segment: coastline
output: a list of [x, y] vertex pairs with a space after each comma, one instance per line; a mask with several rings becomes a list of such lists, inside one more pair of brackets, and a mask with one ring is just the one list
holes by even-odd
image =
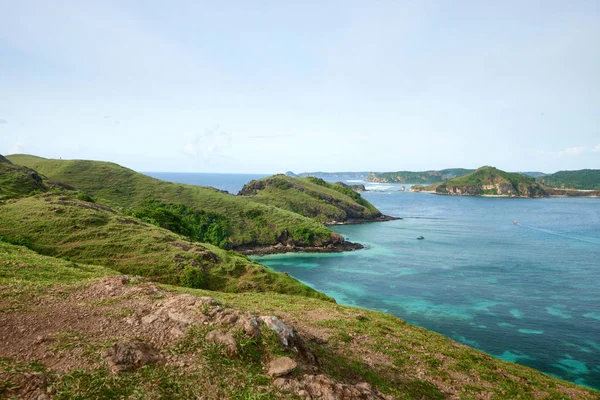
[[[246, 247], [231, 249], [240, 254], [247, 255], [265, 255], [291, 253], [336, 253], [359, 250], [366, 248], [363, 244], [347, 241], [340, 243], [333, 243], [323, 246], [298, 246], [291, 244], [286, 244], [278, 243], [273, 245], [254, 247]], [[373, 220], [349, 220], [341, 222], [333, 221], [325, 224], [326, 226], [347, 225], [356, 225], [366, 223], [379, 222], [383, 222], [403, 219], [404, 218], [383, 215]]]
[[383, 216], [372, 219], [349, 219], [345, 221], [334, 221], [323, 223], [327, 226], [346, 225], [354, 225], [366, 223], [381, 222], [391, 221], [396, 220], [401, 220], [401, 217], [397, 217], [382, 215]]
[[326, 246], [306, 246], [284, 245], [280, 243], [273, 245], [259, 247], [245, 248], [232, 249], [240, 254], [247, 255], [265, 255], [291, 253], [338, 253], [346, 251], [353, 251], [363, 249], [366, 247], [361, 244], [348, 241], [344, 241], [343, 243], [335, 244], [330, 244]]

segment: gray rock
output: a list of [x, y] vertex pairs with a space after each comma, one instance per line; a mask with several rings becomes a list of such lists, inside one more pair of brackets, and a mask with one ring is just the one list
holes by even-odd
[[315, 355], [299, 333], [291, 326], [285, 323], [274, 316], [261, 316], [259, 319], [265, 323], [266, 327], [274, 331], [278, 334], [281, 344], [302, 358], [309, 363], [316, 364], [317, 362]]

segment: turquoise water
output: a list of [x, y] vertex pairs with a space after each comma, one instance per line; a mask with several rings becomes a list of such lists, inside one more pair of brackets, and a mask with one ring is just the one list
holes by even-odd
[[[336, 227], [335, 230], [351, 240], [368, 245], [367, 250], [338, 254], [292, 254], [261, 257], [260, 262], [278, 271], [284, 271], [335, 298], [340, 303], [388, 312], [505, 360], [519, 363], [577, 383], [600, 389], [600, 199], [513, 199], [439, 196], [421, 193], [399, 192], [397, 185], [371, 185], [373, 191], [362, 195], [387, 214], [405, 218], [397, 221]], [[422, 234], [426, 240], [415, 240]]]
[[[577, 383], [600, 389], [600, 199], [516, 199], [438, 196], [424, 193], [400, 192], [401, 185], [367, 183], [368, 192], [362, 194], [386, 214], [405, 218], [397, 221], [335, 227], [337, 231], [349, 239], [368, 245], [366, 250], [337, 254], [292, 254], [261, 257], [259, 261], [278, 271], [284, 271], [336, 299], [340, 303], [388, 312], [505, 360], [519, 363]], [[157, 177], [178, 182], [213, 186], [235, 193], [249, 180], [261, 176], [225, 174], [153, 174]], [[415, 240], [422, 234], [426, 240]]]

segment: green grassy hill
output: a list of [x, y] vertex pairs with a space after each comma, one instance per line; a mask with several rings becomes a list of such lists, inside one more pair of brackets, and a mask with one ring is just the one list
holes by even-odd
[[47, 193], [10, 202], [0, 207], [0, 237], [9, 242], [25, 244], [42, 254], [69, 259], [79, 263], [101, 265], [127, 274], [144, 276], [159, 282], [231, 292], [254, 291], [270, 291], [328, 298], [290, 277], [270, 270], [238, 254], [211, 245], [191, 242], [172, 232], [118, 213], [105, 206], [79, 200], [74, 196], [55, 193]]
[[445, 182], [435, 187], [435, 192], [442, 194], [469, 195], [495, 195], [511, 197], [541, 197], [546, 195], [544, 188], [532, 178], [518, 173], [509, 173], [490, 166], [484, 166], [469, 174]]
[[600, 169], [582, 169], [584, 170], [566, 171], [560, 171], [553, 174], [542, 176], [537, 178], [537, 181], [546, 186], [553, 188], [568, 189], [591, 190], [600, 190]]
[[0, 156], [0, 200], [17, 197], [25, 196], [35, 191], [43, 192], [47, 190], [46, 184], [44, 185], [42, 177], [34, 171], [26, 167], [16, 165], [1, 155]]
[[428, 184], [446, 181], [475, 171], [471, 169], [453, 168], [451, 169], [423, 171], [418, 172], [412, 171], [385, 172], [381, 173], [371, 172], [366, 180], [372, 182], [395, 183], [409, 183]]
[[363, 221], [371, 221], [383, 218], [381, 212], [352, 189], [338, 184], [328, 183], [321, 179], [312, 177], [307, 178], [291, 177], [284, 175], [276, 175], [271, 177], [252, 181], [245, 185], [239, 194], [257, 202], [277, 207], [291, 211], [324, 223], [336, 222]]
[[311, 246], [323, 247], [329, 244], [343, 243], [343, 238], [319, 223], [295, 213], [264, 204], [245, 198], [223, 193], [213, 188], [181, 184], [162, 181], [109, 162], [81, 160], [62, 160], [48, 159], [27, 155], [12, 155], [7, 157], [14, 163], [34, 169], [52, 180], [68, 184], [94, 197], [97, 201], [119, 209], [135, 209], [143, 207], [148, 200], [158, 200], [165, 203], [176, 204], [181, 203], [194, 209], [218, 214], [228, 221], [232, 233], [225, 248], [240, 249], [279, 244], [288, 244], [300, 247]]
[[[145, 398], [264, 399], [305, 399], [307, 391], [317, 400], [329, 392], [331, 398], [412, 399], [598, 399], [599, 393], [519, 365], [502, 361], [385, 313], [338, 305], [313, 298], [270, 293], [226, 293], [159, 285], [128, 277], [115, 276], [116, 272], [101, 266], [78, 263], [40, 255], [23, 247], [0, 242], [0, 330], [3, 340], [0, 350], [0, 397], [13, 398], [97, 399]], [[260, 323], [261, 335], [251, 338], [236, 326], [230, 326], [228, 316], [247, 318], [253, 315], [274, 315], [296, 329], [295, 337], [301, 336], [319, 360], [312, 363], [281, 344], [279, 336]], [[112, 373], [106, 361], [108, 351], [113, 345], [131, 341], [149, 343], [161, 351], [162, 357], [126, 372]], [[271, 377], [267, 372], [270, 361], [283, 356], [293, 359], [298, 365], [291, 374], [282, 378]], [[211, 331], [230, 333], [239, 352], [233, 356], [224, 345], [212, 344], [206, 340]], [[161, 310], [165, 310], [160, 319], [152, 316]], [[214, 315], [227, 317], [218, 320]]]

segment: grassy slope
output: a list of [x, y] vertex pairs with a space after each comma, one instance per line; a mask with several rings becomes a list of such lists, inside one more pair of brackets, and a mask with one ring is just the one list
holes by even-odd
[[245, 185], [239, 195], [249, 197], [254, 201], [288, 210], [314, 219], [321, 222], [356, 220], [372, 220], [382, 216], [381, 212], [351, 189], [343, 186], [326, 182], [318, 178], [298, 178], [281, 175], [276, 175], [271, 177], [253, 181]]
[[[231, 306], [261, 315], [274, 314], [293, 324], [308, 338], [320, 361], [320, 372], [344, 382], [366, 381], [397, 399], [440, 399], [448, 397], [466, 399], [563, 399], [567, 398], [588, 399], [598, 398], [599, 393], [540, 373], [532, 369], [501, 361], [421, 328], [415, 327], [389, 314], [333, 304], [315, 299], [287, 295], [254, 293], [232, 294], [189, 289], [171, 288], [177, 292], [183, 292], [198, 296], [211, 296]], [[113, 332], [114, 338], [96, 340], [93, 332], [77, 332], [65, 327], [65, 331], [58, 332], [48, 346], [63, 358], [82, 357], [89, 359], [91, 369], [53, 369], [41, 363], [26, 359], [0, 359], [0, 397], [31, 379], [30, 373], [47, 376], [57, 398], [156, 398], [163, 396], [222, 398], [291, 398], [272, 387], [273, 378], [267, 376], [259, 360], [283, 354], [294, 357], [292, 353], [285, 353], [270, 336], [264, 336], [258, 342], [246, 341], [239, 343], [243, 350], [239, 358], [229, 358], [218, 348], [207, 346], [203, 338], [204, 330], [191, 330], [178, 342], [166, 348], [170, 355], [186, 359], [186, 365], [175, 362], [157, 366], [147, 366], [125, 374], [111, 375], [101, 361], [104, 350], [128, 333], [119, 331]], [[38, 306], [67, 303], [90, 284], [90, 279], [115, 274], [106, 268], [79, 264], [39, 255], [25, 248], [0, 243], [0, 321], [11, 321], [11, 315], [43, 316], [44, 307]], [[92, 317], [99, 314], [115, 321], [130, 316], [125, 298], [111, 298], [101, 301], [73, 304], [73, 308], [85, 306]]]
[[475, 171], [471, 169], [453, 168], [451, 169], [424, 171], [400, 171], [396, 172], [370, 173], [366, 181], [399, 183], [415, 183], [426, 184], [446, 181]]
[[[435, 188], [437, 193], [453, 193], [453, 188], [461, 188], [463, 193], [474, 195], [483, 195], [487, 194], [491, 195], [506, 194], [508, 191], [511, 195], [520, 196], [538, 196], [546, 194], [544, 190], [533, 178], [517, 173], [510, 173], [488, 166], [484, 166], [469, 174], [447, 181]], [[502, 188], [502, 194], [497, 188], [487, 189], [482, 188], [487, 185], [494, 185]]]
[[600, 169], [583, 169], [585, 170], [567, 171], [560, 171], [553, 174], [547, 175], [537, 178], [538, 181], [544, 185], [554, 188], [576, 189], [585, 190], [600, 190]]
[[[328, 298], [290, 277], [270, 270], [235, 253], [206, 244], [192, 243], [169, 231], [117, 213], [107, 207], [78, 200], [74, 197], [50, 193], [9, 202], [0, 207], [0, 236], [12, 241], [25, 243], [42, 254], [70, 259], [77, 262], [101, 265], [129, 274], [145, 276], [160, 282], [234, 292], [253, 291], [270, 291]], [[193, 276], [199, 276], [200, 281], [193, 282]], [[196, 270], [204, 273], [191, 272]]]
[[39, 175], [30, 169], [22, 166], [15, 165], [1, 155], [0, 156], [0, 200], [17, 197], [25, 196], [34, 191], [46, 191], [47, 187], [43, 184], [42, 179]]
[[[320, 224], [292, 212], [265, 205], [243, 198], [223, 193], [211, 188], [160, 181], [113, 163], [82, 160], [55, 160], [26, 155], [13, 155], [8, 157], [14, 163], [32, 168], [53, 180], [69, 184], [102, 202], [113, 207], [133, 208], [138, 207], [147, 199], [156, 199], [168, 203], [182, 203], [195, 209], [214, 212], [227, 216], [231, 220], [232, 232], [230, 248], [277, 244], [281, 235], [289, 236], [289, 241], [298, 246], [308, 245], [319, 246], [327, 244], [333, 239], [339, 240], [339, 236]], [[311, 239], [311, 243], [305, 243], [308, 235]]]

